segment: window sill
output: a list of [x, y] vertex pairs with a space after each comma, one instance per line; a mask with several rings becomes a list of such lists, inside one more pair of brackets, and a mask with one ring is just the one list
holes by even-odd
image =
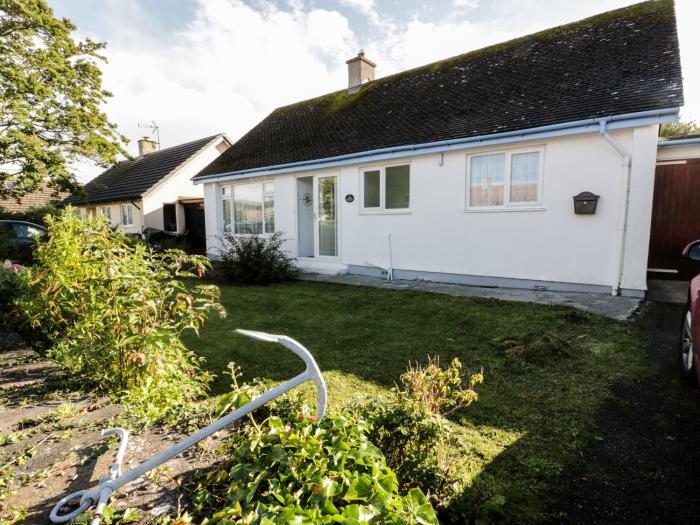
[[501, 207], [479, 208], [469, 208], [464, 210], [464, 213], [488, 213], [511, 212], [525, 212], [540, 211], [544, 211], [547, 209], [542, 206], [524, 206], [522, 207]]
[[394, 210], [361, 210], [358, 215], [411, 215], [413, 210], [407, 209], [398, 209]]

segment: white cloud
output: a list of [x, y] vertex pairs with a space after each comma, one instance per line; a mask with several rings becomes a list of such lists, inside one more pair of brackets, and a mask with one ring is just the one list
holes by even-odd
[[[346, 19], [337, 12], [320, 9], [288, 12], [272, 8], [257, 11], [240, 1], [209, 0], [200, 2], [195, 19], [182, 31], [165, 40], [150, 37], [146, 32], [135, 30], [128, 37], [111, 40], [106, 53], [110, 62], [104, 69], [104, 86], [115, 94], [107, 109], [110, 116], [131, 139], [139, 137], [137, 123], [153, 119], [160, 125], [163, 147], [225, 130], [234, 139], [240, 137], [275, 107], [336, 89], [345, 83], [345, 60], [353, 54], [356, 45]], [[135, 151], [135, 143], [129, 149]]]
[[475, 9], [479, 4], [479, 0], [452, 0], [453, 6], [464, 10], [468, 10]]
[[380, 16], [376, 4], [374, 0], [339, 0], [340, 4], [355, 10], [356, 11], [367, 18], [375, 27], [382, 27], [386, 29], [391, 29], [392, 25], [389, 17], [384, 17]]

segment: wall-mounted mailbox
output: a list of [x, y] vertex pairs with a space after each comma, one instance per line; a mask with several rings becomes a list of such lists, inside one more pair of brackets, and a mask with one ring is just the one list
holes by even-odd
[[591, 192], [585, 191], [573, 196], [574, 206], [574, 210], [576, 214], [595, 214], [599, 197], [600, 196]]

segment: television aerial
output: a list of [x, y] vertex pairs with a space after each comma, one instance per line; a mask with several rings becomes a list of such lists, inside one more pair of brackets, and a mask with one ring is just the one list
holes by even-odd
[[160, 142], [159, 127], [153, 119], [150, 123], [138, 123], [138, 128], [145, 128], [151, 130], [151, 136], [155, 135], [158, 150], [160, 150]]

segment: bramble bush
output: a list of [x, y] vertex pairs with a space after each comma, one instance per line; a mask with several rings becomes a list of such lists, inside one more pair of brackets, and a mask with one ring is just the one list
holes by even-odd
[[483, 382], [483, 372], [469, 375], [466, 385], [461, 373], [461, 363], [455, 358], [448, 367], [442, 368], [437, 358], [429, 358], [426, 365], [411, 365], [401, 377], [401, 387], [394, 388], [389, 399], [372, 401], [354, 405], [351, 410], [369, 423], [368, 438], [382, 450], [390, 467], [395, 470], [402, 491], [415, 487], [420, 487], [439, 511], [445, 508], [460, 494], [463, 474], [459, 464], [450, 458], [449, 450], [453, 449], [453, 441], [458, 438], [453, 432], [447, 417], [467, 407], [479, 398], [474, 387]]
[[265, 285], [292, 279], [295, 274], [295, 269], [288, 253], [284, 251], [282, 245], [284, 241], [279, 232], [267, 237], [252, 235], [239, 235], [227, 234], [224, 238], [224, 246], [220, 253], [220, 260], [216, 267], [224, 281], [231, 284], [254, 285]]
[[82, 219], [74, 216], [69, 206], [61, 215], [47, 218], [48, 238], [37, 247], [34, 266], [23, 271], [23, 289], [16, 303], [21, 313], [48, 342], [47, 354], [73, 373], [119, 398], [139, 417], [145, 420], [154, 420], [205, 394], [210, 377], [201, 370], [199, 359], [185, 347], [180, 338], [183, 331], [199, 329], [209, 313], [226, 314], [218, 301], [220, 291], [215, 286], [193, 284], [189, 281], [210, 267], [206, 258], [172, 250], [156, 253], [140, 241], [109, 227], [102, 217]]

